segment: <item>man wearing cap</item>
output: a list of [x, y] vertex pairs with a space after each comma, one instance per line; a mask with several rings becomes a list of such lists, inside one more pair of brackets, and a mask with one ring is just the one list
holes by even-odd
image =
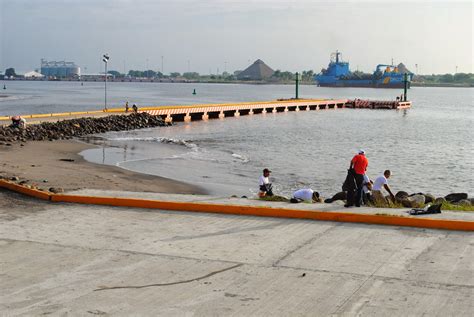
[[350, 207], [354, 205], [354, 202], [356, 207], [360, 207], [362, 200], [362, 192], [364, 179], [364, 175], [368, 166], [368, 160], [365, 155], [365, 150], [359, 150], [357, 155], [354, 156], [350, 163], [350, 167], [349, 169], [353, 171], [353, 173], [356, 185], [355, 191], [350, 189], [347, 193], [347, 202], [345, 207]]
[[272, 184], [270, 183], [269, 178], [271, 171], [267, 168], [266, 167], [263, 171], [263, 175], [259, 177], [259, 189], [260, 187], [259, 197], [272, 196], [273, 196], [272, 188]]

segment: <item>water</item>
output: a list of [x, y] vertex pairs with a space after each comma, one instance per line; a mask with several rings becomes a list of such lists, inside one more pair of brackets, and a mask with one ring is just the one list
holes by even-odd
[[[198, 184], [217, 194], [251, 195], [257, 192], [256, 182], [264, 167], [270, 168], [277, 192], [288, 195], [297, 188], [310, 187], [327, 196], [339, 191], [351, 158], [359, 148], [365, 149], [369, 160], [368, 176], [375, 178], [387, 168], [394, 172], [390, 182], [393, 191], [426, 192], [441, 195], [459, 191], [473, 193], [473, 158], [474, 151], [472, 125], [474, 120], [472, 99], [474, 90], [469, 88], [413, 88], [408, 92], [414, 107], [407, 111], [341, 110], [279, 113], [178, 124], [172, 127], [103, 134], [102, 149], [89, 150], [82, 153], [89, 161], [107, 164], [116, 164], [126, 169], [158, 175]], [[126, 100], [144, 105], [182, 104], [266, 100], [292, 97], [294, 86], [273, 85], [187, 84], [113, 83], [109, 87], [110, 105], [119, 106]], [[75, 82], [7, 82], [8, 89], [2, 93], [12, 95], [0, 101], [0, 114], [23, 113], [88, 110], [101, 107], [100, 101], [103, 96], [103, 83], [86, 83], [82, 86]], [[348, 88], [339, 89], [302, 86], [299, 94], [304, 97], [325, 98], [359, 98], [392, 99], [401, 91], [378, 89]], [[194, 87], [198, 94], [192, 95]]]

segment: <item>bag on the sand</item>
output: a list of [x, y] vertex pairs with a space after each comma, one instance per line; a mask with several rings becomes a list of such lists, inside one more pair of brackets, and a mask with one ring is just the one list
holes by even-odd
[[441, 213], [441, 205], [443, 204], [436, 204], [430, 206], [426, 209], [415, 208], [407, 212], [411, 215], [414, 215], [431, 214]]

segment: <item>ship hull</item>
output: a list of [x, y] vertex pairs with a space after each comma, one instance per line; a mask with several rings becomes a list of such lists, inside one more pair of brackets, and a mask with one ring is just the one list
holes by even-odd
[[[381, 83], [365, 83], [363, 82], [359, 83], [352, 81], [351, 82], [337, 81], [338, 82], [330, 83], [318, 83], [318, 86], [323, 87], [334, 87], [338, 88], [345, 87], [351, 87], [372, 88], [384, 88], [403, 89], [404, 87], [404, 83], [389, 83], [385, 84]], [[410, 88], [410, 83], [408, 83], [408, 87], [406, 88]]]

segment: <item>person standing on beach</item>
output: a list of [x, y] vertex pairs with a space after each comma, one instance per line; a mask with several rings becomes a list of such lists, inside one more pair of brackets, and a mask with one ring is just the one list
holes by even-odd
[[377, 177], [374, 183], [372, 193], [373, 201], [376, 203], [385, 205], [387, 202], [382, 192], [382, 188], [386, 188], [385, 189], [389, 194], [393, 202], [394, 200], [395, 202], [395, 197], [392, 192], [388, 184], [388, 179], [391, 175], [391, 171], [389, 170], [385, 170], [382, 176]]
[[129, 105], [128, 101], [126, 101], [125, 108], [125, 112], [128, 113], [129, 111]]
[[355, 180], [355, 190], [349, 190], [347, 193], [347, 202], [345, 205], [346, 208], [353, 206], [355, 204], [356, 207], [360, 207], [362, 199], [362, 190], [364, 179], [364, 175], [367, 169], [368, 165], [368, 160], [365, 155], [365, 150], [359, 150], [358, 154], [354, 156], [350, 163], [349, 169], [353, 171], [353, 176]]
[[269, 178], [271, 171], [267, 168], [266, 167], [263, 171], [263, 175], [259, 177], [259, 189], [260, 189], [259, 193], [259, 197], [273, 196], [274, 195], [272, 191], [272, 185], [269, 180]]

